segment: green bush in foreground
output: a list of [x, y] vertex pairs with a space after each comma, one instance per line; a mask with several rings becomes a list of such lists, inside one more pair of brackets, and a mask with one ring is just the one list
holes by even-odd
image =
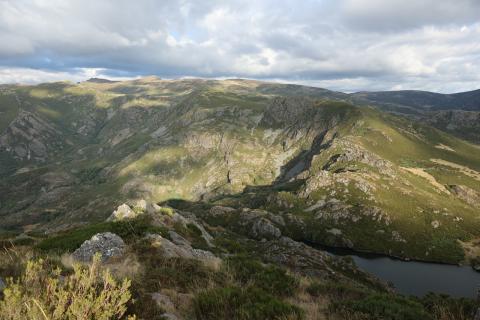
[[223, 319], [250, 320], [289, 319], [303, 319], [303, 313], [301, 309], [295, 306], [282, 301], [265, 292], [264, 290], [252, 287], [245, 288], [231, 287], [225, 288], [218, 288], [206, 291], [197, 295], [194, 300], [194, 310], [195, 314], [198, 319], [219, 320]]
[[[126, 319], [127, 304], [131, 298], [130, 287], [130, 281], [124, 280], [121, 284], [116, 282], [109, 272], [100, 270], [100, 257], [96, 256], [90, 268], [83, 268], [79, 265], [75, 265], [73, 274], [62, 277], [60, 268], [53, 269], [45, 260], [28, 261], [24, 273], [15, 281], [10, 278], [7, 282], [7, 286], [3, 293], [4, 297], [0, 302], [0, 319], [5, 320], [41, 319], [56, 320], [92, 319], [101, 320]], [[128, 319], [132, 320], [136, 317], [128, 317]]]

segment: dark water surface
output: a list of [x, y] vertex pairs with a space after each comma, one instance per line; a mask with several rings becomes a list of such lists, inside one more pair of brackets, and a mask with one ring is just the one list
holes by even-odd
[[429, 292], [448, 294], [455, 297], [463, 297], [476, 298], [477, 291], [480, 287], [480, 272], [477, 272], [468, 266], [460, 266], [432, 263], [400, 260], [387, 257], [367, 254], [359, 254], [342, 250], [327, 248], [325, 250], [334, 255], [351, 256], [359, 268], [374, 275], [383, 280], [392, 283], [399, 293], [418, 296], [422, 296]]

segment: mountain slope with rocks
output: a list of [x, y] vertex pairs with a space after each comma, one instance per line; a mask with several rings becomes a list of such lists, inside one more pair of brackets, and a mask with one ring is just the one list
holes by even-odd
[[[456, 263], [477, 261], [472, 245], [479, 236], [478, 199], [480, 192], [480, 148], [426, 125], [379, 111], [372, 107], [352, 105], [351, 96], [322, 89], [244, 80], [163, 80], [153, 77], [123, 82], [90, 81], [74, 84], [65, 82], [27, 86], [2, 86], [0, 111], [8, 116], [0, 124], [0, 212], [3, 231], [17, 234], [42, 231], [51, 233], [106, 219], [111, 213], [111, 208], [124, 202], [142, 199], [155, 203], [176, 201], [203, 219], [213, 219], [218, 226], [248, 231], [245, 236], [259, 238], [264, 230], [268, 239], [278, 239], [280, 235], [286, 235], [298, 241], [370, 251], [405, 258]], [[208, 207], [224, 206], [234, 213], [212, 217]], [[252, 210], [261, 219], [243, 220], [244, 210]]]

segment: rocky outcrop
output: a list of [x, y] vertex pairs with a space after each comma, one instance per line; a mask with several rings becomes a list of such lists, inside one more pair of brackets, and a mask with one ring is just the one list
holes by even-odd
[[[239, 215], [239, 221], [238, 223], [248, 236], [258, 240], [267, 240], [276, 239], [280, 238], [282, 234], [280, 228], [280, 227], [285, 226], [285, 221], [281, 216], [275, 215], [269, 212], [264, 210], [244, 208]], [[235, 225], [230, 227], [235, 228]]]
[[469, 204], [475, 206], [479, 207], [480, 205], [480, 193], [470, 188], [463, 185], [451, 185], [447, 187], [452, 193]]
[[478, 143], [480, 142], [480, 112], [476, 111], [452, 110], [445, 110], [447, 111], [429, 112], [425, 118], [429, 124], [443, 130], [453, 133], [465, 139]]
[[126, 219], [130, 219], [134, 218], [138, 216], [138, 214], [134, 211], [125, 203], [119, 206], [118, 206], [117, 210], [115, 210], [107, 220], [108, 221], [120, 221]]
[[250, 234], [253, 238], [261, 240], [262, 239], [276, 239], [280, 237], [281, 235], [281, 231], [276, 227], [275, 227], [271, 221], [265, 218], [259, 218], [253, 225], [251, 229]]
[[34, 113], [23, 110], [21, 110], [17, 116], [10, 124], [3, 134], [0, 137], [0, 150], [4, 150], [10, 153], [18, 160], [28, 160], [45, 161], [58, 151], [65, 147], [61, 132], [52, 124], [44, 120]]
[[157, 234], [151, 234], [146, 237], [146, 240], [150, 241], [151, 245], [159, 250], [164, 257], [169, 258], [174, 258], [195, 259], [204, 262], [220, 262], [220, 259], [215, 256], [214, 254], [209, 251], [198, 249], [193, 248], [188, 241], [177, 234], [173, 237], [175, 238], [175, 243]]
[[100, 253], [102, 262], [106, 262], [111, 258], [120, 256], [124, 253], [126, 245], [122, 239], [118, 235], [108, 232], [104, 233], [99, 233], [95, 235], [89, 240], [85, 241], [78, 249], [73, 252], [72, 257], [76, 260], [82, 262], [90, 262], [95, 254]]
[[172, 242], [177, 245], [182, 246], [189, 246], [191, 245], [189, 241], [184, 238], [174, 231], [170, 230], [169, 232], [169, 236]]
[[230, 207], [218, 206], [214, 206], [209, 210], [209, 214], [214, 217], [224, 217], [228, 216], [236, 211], [236, 209]]
[[337, 148], [343, 151], [340, 153], [333, 155], [323, 168], [325, 170], [330, 170], [334, 165], [351, 163], [353, 162], [362, 163], [377, 169], [383, 174], [390, 176], [394, 176], [393, 164], [390, 161], [383, 159], [377, 155], [367, 150], [356, 144], [344, 139], [338, 139], [332, 144], [332, 148]]
[[206, 230], [203, 225], [199, 222], [194, 214], [186, 212], [182, 212], [182, 214], [178, 213], [179, 212], [174, 212], [171, 218], [171, 220], [175, 223], [179, 223], [184, 227], [188, 227], [189, 224], [193, 225], [194, 227], [200, 231], [200, 235], [205, 241], [209, 247], [214, 247], [213, 241], [213, 237]]
[[330, 258], [325, 252], [317, 250], [300, 242], [295, 241], [287, 237], [281, 237], [280, 239], [268, 241], [260, 243], [260, 248], [263, 255], [269, 262], [285, 265], [300, 273], [313, 276], [324, 276], [334, 271], [327, 265]]
[[265, 112], [261, 121], [261, 124], [272, 126], [279, 125], [293, 125], [301, 119], [311, 116], [315, 111], [315, 105], [313, 100], [311, 99], [296, 97], [285, 98], [275, 98]]

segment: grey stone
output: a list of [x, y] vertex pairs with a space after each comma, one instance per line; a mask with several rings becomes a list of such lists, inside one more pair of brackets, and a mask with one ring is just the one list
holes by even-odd
[[159, 307], [168, 312], [173, 311], [175, 308], [174, 304], [168, 296], [159, 292], [157, 292], [152, 294], [152, 299], [156, 302]]
[[125, 249], [125, 243], [118, 235], [108, 232], [104, 233], [99, 233], [95, 235], [89, 240], [85, 241], [72, 255], [75, 260], [83, 262], [90, 262], [96, 253], [100, 253], [102, 262], [106, 261], [113, 257], [121, 256]]
[[209, 251], [198, 249], [192, 248], [189, 243], [187, 243], [180, 241], [180, 245], [173, 242], [157, 234], [149, 234], [146, 238], [151, 241], [152, 246], [156, 247], [160, 250], [162, 255], [167, 258], [175, 258], [194, 259], [202, 261], [219, 261], [221, 260]]
[[336, 228], [332, 228], [328, 230], [327, 231], [327, 232], [337, 236], [340, 235], [342, 235], [342, 230]]
[[255, 238], [259, 240], [264, 239], [276, 239], [280, 237], [281, 236], [281, 232], [278, 228], [274, 226], [270, 220], [263, 218], [259, 218], [253, 225], [250, 234]]
[[6, 285], [2, 278], [0, 276], [0, 293], [3, 292], [3, 291], [6, 287]]
[[432, 227], [435, 229], [439, 228], [440, 224], [441, 223], [437, 220], [435, 220], [431, 222]]
[[190, 243], [184, 238], [174, 231], [170, 230], [169, 232], [169, 236], [173, 243], [177, 245], [184, 246], [190, 246]]
[[107, 220], [108, 221], [121, 221], [121, 220], [134, 218], [138, 216], [138, 214], [134, 211], [128, 205], [124, 203], [117, 208]]
[[192, 224], [200, 230], [202, 238], [204, 239], [209, 247], [215, 247], [213, 243], [213, 238], [205, 229], [201, 224], [197, 222], [195, 216], [192, 214], [185, 212], [184, 211], [183, 215], [176, 212], [175, 212], [172, 217], [173, 221], [176, 223], [181, 223], [185, 228], [188, 224]]
[[209, 212], [211, 216], [224, 216], [232, 214], [235, 210], [234, 208], [221, 206], [215, 206], [211, 208]]

